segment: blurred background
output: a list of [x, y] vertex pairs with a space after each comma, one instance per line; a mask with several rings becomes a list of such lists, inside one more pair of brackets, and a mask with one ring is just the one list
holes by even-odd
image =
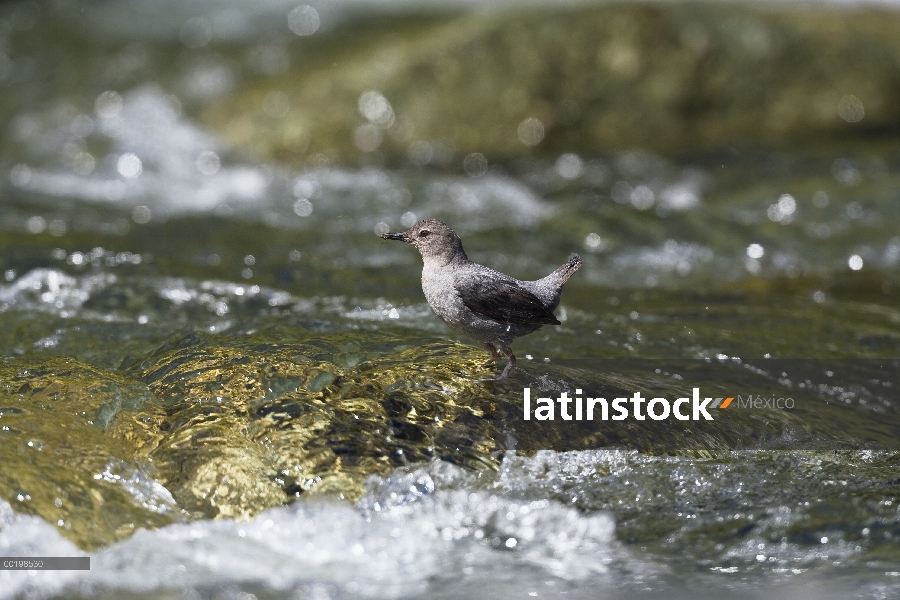
[[633, 3], [326, 2], [307, 5], [275, 1], [223, 2], [5, 2], [0, 27], [0, 114], [5, 127], [0, 149], [4, 272], [8, 281], [36, 266], [87, 267], [92, 249], [165, 259], [167, 275], [211, 276], [294, 289], [293, 282], [330, 280], [365, 294], [399, 269], [413, 272], [418, 257], [375, 241], [371, 234], [404, 229], [421, 217], [443, 218], [461, 232], [474, 254], [525, 278], [539, 275], [574, 251], [589, 255], [581, 280], [619, 286], [800, 288], [819, 299], [836, 295], [896, 298], [900, 243], [898, 236], [898, 137], [900, 78], [897, 16], [891, 4]]
[[[900, 512], [896, 446], [900, 310], [900, 5], [896, 2], [646, 2], [538, 1], [27, 0], [0, 2], [0, 547], [21, 555], [96, 552], [89, 575], [0, 573], [0, 598], [183, 593], [197, 597], [459, 597], [490, 593], [502, 598], [565, 594], [588, 597], [806, 596], [896, 597]], [[442, 218], [460, 234], [472, 259], [522, 279], [538, 279], [577, 252], [586, 263], [567, 285], [558, 315], [563, 324], [516, 341], [520, 364], [508, 386], [487, 389], [472, 382], [486, 353], [448, 331], [423, 301], [417, 252], [378, 238], [427, 218]], [[736, 417], [710, 429], [523, 432], [517, 429], [522, 388], [648, 389], [670, 398], [695, 385], [803, 398], [797, 412]], [[733, 371], [697, 372], [711, 361]], [[343, 499], [335, 504], [307, 502], [307, 497]]]

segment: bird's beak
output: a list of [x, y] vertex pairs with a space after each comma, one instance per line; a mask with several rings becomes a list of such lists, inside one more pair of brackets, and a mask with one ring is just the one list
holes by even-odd
[[411, 238], [407, 237], [405, 233], [386, 233], [381, 236], [383, 240], [396, 240], [405, 242], [409, 243], [412, 241]]

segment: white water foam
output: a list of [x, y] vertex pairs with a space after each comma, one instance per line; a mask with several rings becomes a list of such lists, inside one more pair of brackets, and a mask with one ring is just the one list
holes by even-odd
[[[624, 557], [615, 540], [612, 518], [602, 513], [585, 513], [552, 500], [523, 500], [501, 490], [477, 489], [478, 476], [441, 461], [417, 468], [401, 469], [387, 479], [371, 478], [367, 495], [356, 506], [329, 500], [307, 501], [269, 510], [249, 521], [217, 520], [171, 525], [155, 531], [141, 530], [129, 539], [91, 555], [91, 571], [48, 572], [0, 571], [0, 600], [19, 597], [44, 598], [63, 593], [91, 594], [103, 589], [139, 593], [255, 585], [277, 592], [293, 593], [319, 589], [332, 597], [415, 597], [431, 591], [440, 596], [458, 597], [458, 590], [503, 582], [502, 587], [528, 590], [567, 589], [579, 582], [606, 580], [611, 563]], [[84, 555], [48, 524], [37, 518], [13, 514], [7, 502], [0, 501], [0, 550], [7, 556], [71, 556]]]
[[52, 312], [65, 317], [73, 315], [90, 298], [91, 294], [108, 286], [117, 280], [113, 274], [100, 273], [75, 277], [55, 269], [38, 268], [26, 273], [8, 285], [0, 285], [0, 313], [13, 309]]

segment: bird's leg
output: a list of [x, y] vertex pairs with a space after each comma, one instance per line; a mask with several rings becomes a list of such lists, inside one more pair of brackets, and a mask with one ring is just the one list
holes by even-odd
[[516, 362], [516, 359], [510, 347], [508, 346], [502, 345], [499, 347], [503, 350], [507, 357], [507, 362], [501, 374], [497, 379], [498, 380], [505, 379]]
[[497, 348], [493, 344], [489, 343], [484, 343], [484, 346], [488, 349], [491, 354], [491, 358], [486, 361], [479, 366], [479, 368], [483, 368], [487, 366], [497, 362], [499, 360], [499, 356]]
[[[505, 379], [516, 362], [516, 359], [510, 347], [502, 344], [497, 344], [507, 357], [507, 362], [501, 374], [494, 378], [474, 380], [477, 382], [491, 382]], [[499, 359], [499, 354], [496, 348], [491, 344], [485, 344], [492, 351], [493, 359]]]

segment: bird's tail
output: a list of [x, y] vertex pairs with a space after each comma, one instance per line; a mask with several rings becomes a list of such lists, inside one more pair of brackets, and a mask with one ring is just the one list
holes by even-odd
[[577, 255], [575, 255], [567, 261], [567, 262], [556, 269], [550, 276], [555, 280], [560, 287], [576, 272], [583, 263], [582, 259]]

